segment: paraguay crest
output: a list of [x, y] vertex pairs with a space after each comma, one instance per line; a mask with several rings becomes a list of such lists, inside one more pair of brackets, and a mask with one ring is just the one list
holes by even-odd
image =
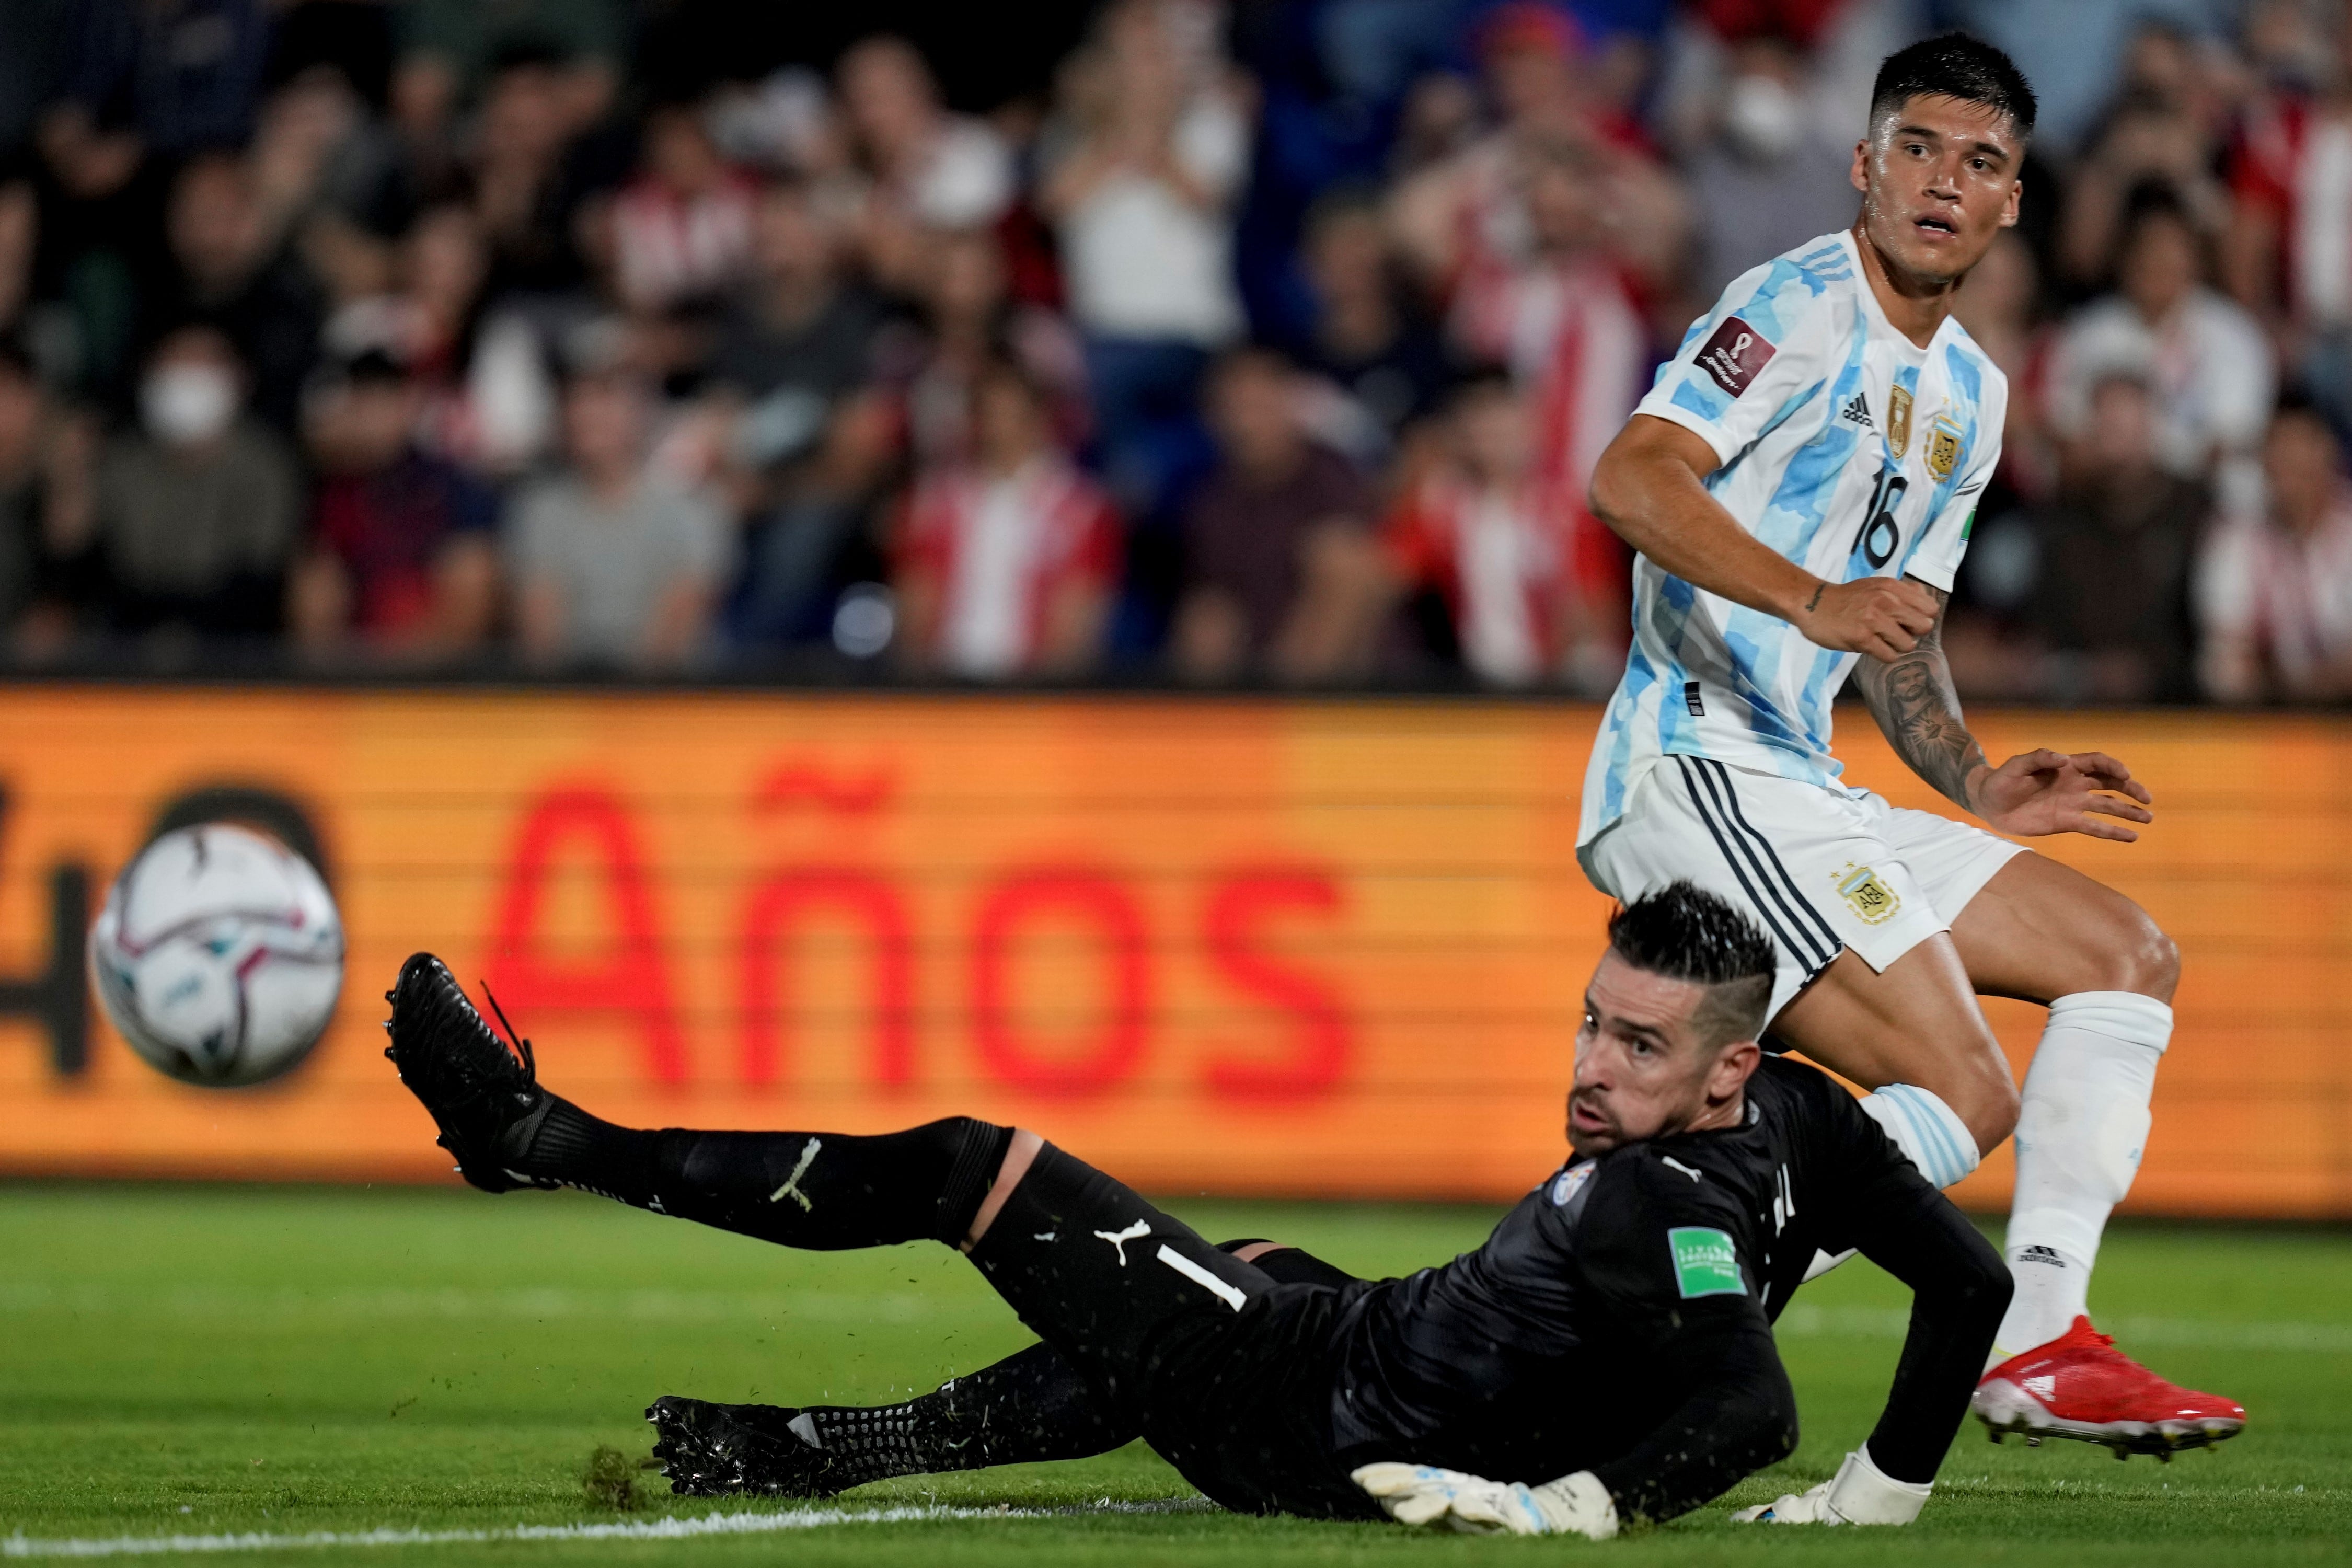
[[1873, 868], [1855, 866], [1849, 861], [1843, 870], [1832, 876], [1837, 889], [1856, 917], [1866, 924], [1876, 925], [1892, 918], [1901, 908], [1900, 896], [1879, 878]]
[[1910, 391], [1898, 384], [1891, 388], [1886, 424], [1886, 439], [1895, 457], [1899, 459], [1906, 454], [1910, 434], [1914, 398]]
[[1925, 456], [1931, 476], [1939, 483], [1948, 481], [1955, 470], [1964, 451], [1964, 439], [1959, 425], [1948, 415], [1939, 413], [1931, 420]]

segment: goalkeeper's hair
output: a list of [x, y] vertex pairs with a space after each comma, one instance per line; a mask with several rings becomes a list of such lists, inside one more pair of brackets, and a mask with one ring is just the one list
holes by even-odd
[[1710, 994], [1693, 1020], [1715, 1045], [1756, 1038], [1764, 1026], [1777, 964], [1774, 944], [1755, 921], [1722, 898], [1685, 879], [1654, 890], [1613, 910], [1607, 927], [1611, 947], [1626, 963], [1643, 971], [1706, 986]]

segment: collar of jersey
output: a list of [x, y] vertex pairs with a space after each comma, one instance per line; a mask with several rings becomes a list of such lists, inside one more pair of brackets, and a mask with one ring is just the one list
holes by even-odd
[[1853, 275], [1867, 323], [1894, 344], [1907, 364], [1924, 368], [1930, 355], [1944, 342], [1956, 318], [1948, 310], [1927, 346], [1916, 345], [1906, 334], [1894, 328], [1885, 316], [1859, 254], [1859, 247], [1851, 228], [1839, 231], [1839, 237]]

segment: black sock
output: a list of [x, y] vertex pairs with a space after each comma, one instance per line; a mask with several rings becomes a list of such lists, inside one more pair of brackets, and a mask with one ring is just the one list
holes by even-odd
[[824, 1452], [826, 1482], [845, 1488], [898, 1476], [972, 1469], [996, 1465], [1087, 1458], [1119, 1447], [1137, 1435], [1099, 1415], [1082, 1379], [1058, 1352], [1042, 1342], [902, 1405], [869, 1407], [810, 1406], [802, 1409], [791, 1427]]
[[961, 1243], [997, 1173], [1013, 1130], [967, 1118], [946, 1119], [896, 1133], [866, 1136], [801, 1131], [752, 1132], [626, 1129], [596, 1119], [559, 1098], [553, 1102], [518, 1164], [520, 1170], [666, 1215], [688, 1218], [794, 1247], [826, 1250], [888, 1245], [922, 1238]]

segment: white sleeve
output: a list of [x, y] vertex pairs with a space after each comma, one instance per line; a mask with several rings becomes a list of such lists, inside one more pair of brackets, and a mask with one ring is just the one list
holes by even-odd
[[1678, 424], [1706, 440], [1721, 464], [1730, 463], [1817, 384], [1830, 378], [1842, 359], [1837, 305], [1818, 280], [1782, 260], [1746, 273], [1728, 287], [1712, 311], [1691, 327], [1675, 356], [1664, 365], [1635, 412]]

